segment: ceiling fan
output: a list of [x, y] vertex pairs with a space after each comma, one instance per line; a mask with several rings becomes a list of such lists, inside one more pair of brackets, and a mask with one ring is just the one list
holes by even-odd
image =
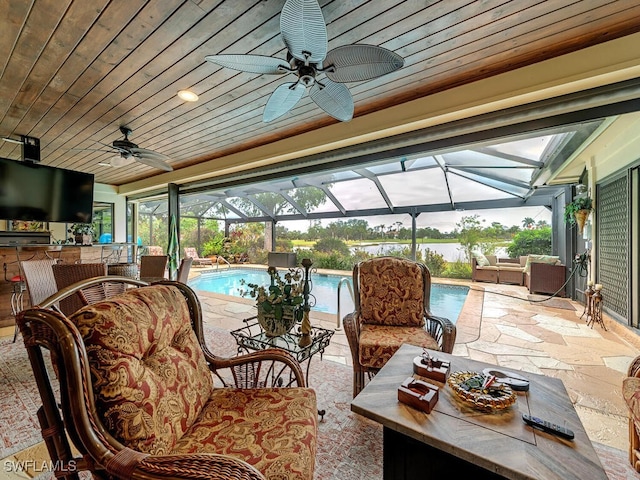
[[[353, 99], [349, 90], [343, 83], [369, 80], [392, 72], [402, 67], [405, 59], [395, 53], [379, 46], [359, 44], [341, 46], [327, 52], [328, 44], [326, 25], [322, 12], [317, 0], [286, 0], [280, 16], [280, 29], [287, 51], [287, 60], [267, 56], [231, 54], [206, 56], [207, 61], [226, 67], [245, 72], [263, 74], [277, 74], [294, 73], [298, 77], [297, 81], [285, 83], [277, 87], [268, 100], [263, 113], [263, 122], [269, 122], [283, 115], [294, 107], [309, 87], [309, 95], [314, 102], [328, 114], [341, 121], [349, 121], [353, 116], [354, 108]], [[324, 74], [326, 78], [318, 79], [318, 74]]]
[[[112, 150], [107, 150], [119, 154], [119, 155], [111, 159], [110, 164], [101, 164], [117, 167], [124, 166], [136, 161], [152, 167], [166, 171], [172, 171], [173, 169], [167, 162], [171, 158], [163, 154], [150, 150], [138, 147], [138, 145], [130, 141], [128, 137], [133, 131], [125, 126], [119, 126], [120, 132], [124, 135], [124, 139], [118, 140], [114, 140], [111, 145], [98, 142]], [[103, 149], [93, 150], [96, 151], [107, 151]]]

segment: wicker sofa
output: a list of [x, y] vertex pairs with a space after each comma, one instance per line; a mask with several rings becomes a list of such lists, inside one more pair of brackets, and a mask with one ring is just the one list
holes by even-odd
[[530, 254], [532, 255], [521, 256], [517, 259], [507, 258], [498, 259], [495, 255], [477, 256], [472, 259], [472, 280], [493, 283], [523, 285], [527, 287], [530, 293], [553, 294], [565, 296], [564, 284], [566, 277], [566, 266], [562, 264], [558, 256], [540, 255]]
[[523, 275], [527, 256], [521, 257], [517, 259], [507, 258], [498, 258], [494, 255], [478, 256], [472, 258], [472, 280], [477, 281], [495, 283], [523, 285], [524, 281]]
[[[38, 414], [47, 447], [56, 467], [56, 478], [77, 478], [77, 471], [88, 470], [98, 478], [142, 479], [167, 478], [216, 479], [313, 479], [317, 436], [317, 410], [315, 392], [305, 387], [302, 369], [295, 359], [281, 350], [269, 349], [229, 358], [221, 358], [210, 352], [205, 339], [200, 304], [194, 292], [185, 284], [167, 281], [148, 286], [136, 280], [106, 276], [83, 281], [66, 288], [36, 307], [21, 312], [17, 319], [29, 354], [43, 404]], [[53, 308], [62, 297], [102, 282], [112, 282], [113, 278], [138, 286], [110, 299], [87, 306], [67, 317]], [[41, 348], [49, 350], [60, 382], [60, 401], [55, 397]]]

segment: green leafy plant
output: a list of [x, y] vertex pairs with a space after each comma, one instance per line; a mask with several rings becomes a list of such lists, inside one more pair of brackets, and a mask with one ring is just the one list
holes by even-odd
[[[283, 278], [275, 267], [269, 267], [268, 270], [271, 280], [271, 284], [266, 286], [246, 282], [242, 279], [240, 284], [248, 286], [248, 290], [240, 290], [241, 296], [255, 298], [259, 310], [261, 309], [266, 314], [273, 314], [277, 320], [281, 320], [286, 307], [294, 308], [302, 306], [304, 299], [303, 295], [304, 291], [304, 282], [301, 271], [296, 269], [291, 269], [285, 274]], [[295, 312], [297, 322], [302, 320], [303, 312], [302, 308], [297, 308]]]
[[89, 223], [73, 223], [67, 231], [74, 235], [94, 235], [95, 231], [93, 225]]
[[564, 222], [572, 225], [576, 223], [575, 213], [581, 210], [593, 211], [592, 199], [588, 196], [576, 198], [565, 206], [564, 215]]
[[520, 256], [532, 254], [550, 255], [552, 250], [552, 231], [551, 227], [543, 227], [543, 228], [531, 230], [524, 230], [516, 234], [507, 248], [508, 255], [512, 258], [519, 258]]

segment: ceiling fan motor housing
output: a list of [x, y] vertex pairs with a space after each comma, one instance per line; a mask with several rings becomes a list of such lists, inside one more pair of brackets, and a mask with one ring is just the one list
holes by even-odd
[[306, 65], [302, 64], [298, 66], [297, 73], [299, 77], [300, 82], [306, 87], [312, 86], [315, 82], [316, 73], [316, 69], [311, 65]]

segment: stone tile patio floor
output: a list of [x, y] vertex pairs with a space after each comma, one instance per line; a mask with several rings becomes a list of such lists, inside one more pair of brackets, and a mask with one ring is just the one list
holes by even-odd
[[[562, 379], [591, 440], [628, 452], [628, 412], [621, 395], [621, 385], [629, 364], [640, 352], [640, 336], [606, 316], [604, 320], [606, 331], [599, 326], [589, 327], [581, 316], [584, 308], [581, 304], [567, 300], [563, 303], [571, 309], [553, 308], [531, 303], [527, 300], [527, 290], [523, 287], [435, 279], [435, 282], [468, 285], [471, 289], [456, 324], [458, 331], [454, 354], [498, 365], [520, 371], [544, 374]], [[242, 320], [255, 314], [253, 300], [226, 296], [205, 292], [198, 292], [203, 309], [205, 322], [217, 327], [232, 330], [243, 326]], [[323, 356], [324, 360], [351, 365], [351, 356], [346, 338], [341, 328], [337, 330]], [[314, 325], [335, 329], [337, 325], [337, 316], [312, 311], [311, 319]], [[45, 451], [35, 454], [35, 450], [45, 450], [42, 443], [28, 450], [34, 458], [48, 458]], [[13, 327], [0, 328], [0, 336], [13, 335]], [[14, 478], [1, 472], [0, 479]]]
[[[591, 328], [581, 316], [584, 305], [567, 300], [563, 303], [571, 309], [553, 308], [531, 303], [527, 300], [527, 289], [519, 286], [462, 282], [437, 278], [436, 282], [469, 285], [471, 290], [456, 324], [458, 331], [454, 354], [521, 371], [547, 375], [561, 378], [590, 437], [594, 441], [626, 451], [628, 450], [628, 412], [621, 395], [621, 385], [629, 364], [640, 352], [640, 336], [605, 315], [606, 331], [597, 325]], [[254, 315], [255, 309], [251, 299], [238, 299], [206, 292], [199, 292], [206, 322], [214, 326], [231, 330], [241, 327], [243, 319]], [[351, 356], [346, 338], [342, 330], [338, 328], [322, 358], [351, 366]], [[336, 329], [337, 316], [312, 311], [311, 318], [314, 325]]]

